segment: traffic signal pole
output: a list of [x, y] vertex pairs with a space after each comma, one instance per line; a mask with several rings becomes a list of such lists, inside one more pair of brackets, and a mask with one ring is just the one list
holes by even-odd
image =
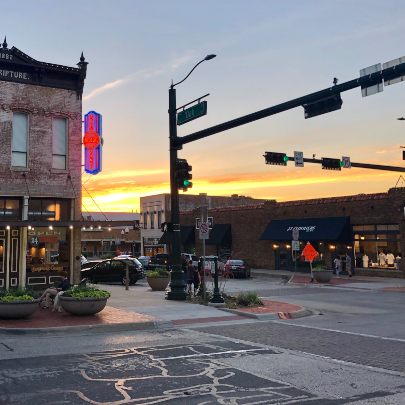
[[405, 62], [395, 66], [381, 70], [381, 71], [357, 78], [341, 84], [336, 84], [329, 88], [312, 93], [265, 109], [210, 127], [176, 139], [175, 144], [180, 147], [185, 144], [243, 125], [264, 118], [298, 107], [316, 102], [322, 99], [359, 87], [369, 87], [381, 83], [382, 80], [388, 80], [400, 76], [405, 76]]
[[184, 275], [181, 264], [181, 245], [180, 224], [179, 201], [179, 193], [176, 178], [176, 172], [177, 150], [182, 149], [177, 146], [177, 139], [176, 106], [176, 90], [172, 84], [169, 90], [169, 129], [170, 151], [170, 179], [171, 201], [171, 206], [170, 210], [171, 214], [171, 222], [174, 230], [170, 232], [171, 240], [171, 255], [172, 265], [170, 286], [170, 290], [165, 297], [170, 300], [186, 300], [187, 296], [185, 288], [186, 284], [184, 279]]

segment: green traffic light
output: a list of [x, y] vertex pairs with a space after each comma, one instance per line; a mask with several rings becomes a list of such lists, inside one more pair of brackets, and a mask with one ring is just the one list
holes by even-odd
[[286, 154], [283, 158], [284, 162], [288, 162], [289, 159], [287, 155]]
[[344, 167], [344, 162], [342, 161], [340, 161], [340, 167]]
[[188, 180], [184, 180], [183, 182], [183, 186], [186, 187], [190, 186], [190, 181]]

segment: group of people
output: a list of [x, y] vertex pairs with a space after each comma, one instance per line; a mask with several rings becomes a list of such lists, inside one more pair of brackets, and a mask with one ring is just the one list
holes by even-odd
[[[337, 257], [333, 260], [333, 263], [335, 270], [337, 278], [339, 278], [342, 271], [343, 265], [342, 260], [339, 256], [335, 256]], [[345, 267], [347, 274], [348, 272], [349, 277], [352, 277], [353, 273], [352, 268], [352, 260], [349, 254], [345, 254]]]
[[[398, 253], [396, 257], [390, 250], [386, 254], [383, 250], [378, 253], [377, 259], [377, 263], [378, 267], [389, 267], [399, 269], [399, 267], [401, 260], [401, 255], [399, 254]], [[370, 260], [368, 256], [365, 252], [362, 257], [362, 263], [364, 268], [373, 267], [374, 264], [372, 260]]]
[[187, 285], [187, 293], [190, 295], [197, 295], [198, 290], [201, 284], [202, 275], [201, 273], [201, 269], [195, 267], [193, 264], [192, 260], [187, 260], [183, 259], [182, 267], [184, 272]]

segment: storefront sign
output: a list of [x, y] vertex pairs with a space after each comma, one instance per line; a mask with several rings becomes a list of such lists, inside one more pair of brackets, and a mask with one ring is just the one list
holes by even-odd
[[316, 228], [316, 226], [291, 226], [287, 228], [287, 232], [292, 231], [296, 229], [296, 230], [301, 231], [301, 230], [307, 232], [314, 232]]
[[93, 111], [91, 111], [85, 115], [84, 126], [85, 124], [85, 134], [83, 139], [85, 164], [84, 165], [86, 172], [90, 174], [98, 174], [101, 170], [102, 137], [102, 119], [101, 115]]

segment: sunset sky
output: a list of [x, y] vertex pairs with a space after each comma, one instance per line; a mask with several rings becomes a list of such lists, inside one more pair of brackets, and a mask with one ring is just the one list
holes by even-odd
[[[207, 116], [177, 128], [180, 136], [331, 86], [334, 76], [341, 83], [358, 77], [360, 69], [405, 55], [405, 9], [403, 0], [336, 0], [332, 1], [316, 0], [207, 0], [203, 1], [155, 0], [75, 1], [27, 0], [5, 3], [2, 12], [2, 30], [10, 47], [15, 46], [37, 60], [73, 66], [78, 62], [82, 50], [89, 63], [83, 98], [83, 114], [92, 109], [103, 115], [104, 132], [103, 172], [95, 176], [83, 174], [83, 211], [98, 211], [90, 196], [103, 211], [139, 211], [139, 196], [169, 192], [168, 89], [172, 79], [176, 82], [184, 78], [193, 66], [207, 54], [214, 53], [217, 57], [200, 65], [186, 81], [177, 87], [177, 106], [210, 92]], [[193, 194], [226, 195], [237, 194], [280, 201], [364, 193], [383, 192], [397, 183], [400, 173], [348, 168], [339, 172], [322, 170], [319, 165], [306, 164], [304, 168], [295, 168], [291, 161], [287, 167], [265, 166], [264, 151], [285, 152], [291, 156], [294, 150], [303, 151], [305, 157], [333, 157], [350, 156], [352, 161], [403, 166], [401, 145], [405, 145], [405, 121], [397, 121], [398, 117], [405, 116], [405, 82], [385, 87], [382, 93], [362, 98], [360, 88], [342, 93], [342, 110], [305, 120], [302, 107], [185, 145], [179, 156], [187, 159], [193, 168]]]

